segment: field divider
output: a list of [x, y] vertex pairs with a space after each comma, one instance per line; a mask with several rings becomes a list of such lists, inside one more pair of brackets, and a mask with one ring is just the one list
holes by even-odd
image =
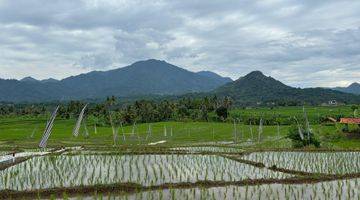
[[290, 174], [302, 176], [313, 177], [315, 176], [320, 177], [331, 177], [335, 175], [323, 173], [316, 173], [301, 171], [288, 169], [284, 168], [280, 168], [275, 165], [274, 166], [268, 167], [266, 168], [273, 171], [285, 173]]
[[180, 189], [203, 188], [235, 186], [250, 186], [272, 184], [314, 184], [322, 182], [326, 182], [344, 179], [356, 178], [360, 178], [360, 173], [358, 174], [337, 175], [330, 177], [322, 177], [318, 176], [310, 177], [293, 177], [282, 179], [247, 179], [239, 181], [204, 181], [190, 182], [168, 183], [150, 186], [145, 186], [135, 183], [127, 182], [129, 183], [121, 183], [109, 184], [86, 186], [80, 186], [59, 188], [39, 189], [22, 191], [10, 190], [0, 190], [0, 199], [22, 199], [27, 198], [31, 199], [36, 198], [47, 198], [56, 196], [60, 198], [65, 194], [71, 196], [84, 195], [84, 196], [88, 195], [112, 193], [125, 194], [129, 194], [141, 192], [150, 191], [169, 189]]
[[0, 171], [2, 171], [8, 168], [16, 165], [26, 161], [35, 157], [47, 156], [52, 155], [60, 155], [65, 152], [68, 150], [66, 150], [62, 152], [55, 152], [59, 149], [55, 149], [51, 151], [50, 150], [49, 154], [43, 155], [34, 155], [22, 157], [15, 158], [15, 159], [13, 162], [12, 160], [8, 161], [5, 163], [0, 163]]
[[251, 161], [252, 160], [247, 160], [239, 158], [233, 156], [225, 155], [219, 155], [222, 157], [233, 160], [237, 162], [239, 162], [245, 164], [251, 165], [255, 167], [261, 168], [265, 168], [266, 167], [263, 163], [259, 162]]
[[328, 153], [347, 152], [360, 152], [360, 149], [329, 149], [325, 148], [307, 149], [301, 149], [283, 148], [268, 148], [260, 149], [244, 148], [245, 152], [248, 154], [254, 153], [271, 152], [298, 152], [317, 153]]
[[315, 173], [300, 171], [287, 169], [285, 168], [279, 168], [274, 165], [275, 166], [268, 167], [263, 163], [239, 158], [232, 156], [226, 155], [222, 155], [222, 157], [230, 159], [241, 163], [251, 165], [255, 167], [261, 168], [265, 168], [273, 171], [300, 176], [311, 177], [331, 177], [335, 176], [331, 174], [319, 173]]
[[265, 168], [276, 172], [280, 172], [288, 174], [290, 174], [303, 177], [315, 177], [320, 178], [337, 180], [340, 179], [359, 178], [360, 178], [360, 173], [337, 174], [317, 173], [301, 171], [288, 169], [284, 168], [280, 168], [275, 165], [268, 167], [263, 163], [239, 158], [233, 156], [225, 155], [221, 155], [221, 157], [227, 158], [241, 163], [251, 165], [255, 167], [261, 168]]
[[227, 154], [232, 155], [241, 156], [244, 154], [241, 152], [216, 152], [206, 151], [192, 152], [176, 150], [177, 151], [148, 151], [146, 152], [142, 151], [138, 151], [118, 152], [105, 152], [95, 153], [91, 152], [87, 153], [76, 153], [78, 152], [70, 153], [66, 154], [66, 156], [85, 155], [220, 155]]
[[8, 168], [16, 165], [26, 161], [32, 158], [32, 156], [26, 156], [28, 157], [17, 158], [16, 157], [14, 161], [9, 161], [5, 163], [0, 163], [0, 171], [4, 170]]

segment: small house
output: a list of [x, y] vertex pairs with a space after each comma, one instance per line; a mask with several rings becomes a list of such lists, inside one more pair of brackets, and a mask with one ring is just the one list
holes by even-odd
[[345, 124], [356, 124], [360, 125], [360, 118], [341, 118], [340, 121], [340, 123]]
[[345, 124], [345, 129], [343, 130], [348, 131], [349, 129], [349, 124], [354, 124], [359, 126], [360, 128], [360, 118], [341, 118], [340, 121], [341, 124]]

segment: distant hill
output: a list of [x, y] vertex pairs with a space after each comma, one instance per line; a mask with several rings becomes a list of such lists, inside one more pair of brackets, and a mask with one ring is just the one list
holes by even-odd
[[17, 102], [28, 101], [33, 102], [59, 100], [82, 99], [89, 99], [102, 98], [112, 95], [121, 97], [125, 97], [137, 95], [175, 95], [194, 92], [205, 92], [210, 91], [227, 82], [227, 79], [220, 76], [209, 77], [204, 75], [189, 71], [163, 61], [151, 59], [149, 60], [136, 62], [129, 66], [108, 71], [95, 71], [88, 73], [69, 77], [59, 81], [51, 79], [39, 81], [30, 77], [27, 77], [19, 81], [15, 80], [8, 80], [0, 79], [0, 101], [10, 101]]
[[34, 82], [48, 83], [52, 83], [60, 81], [52, 78], [42, 80], [38, 80], [32, 77], [28, 76], [29, 77], [25, 77], [19, 80], [19, 81], [24, 82], [31, 82], [36, 83]]
[[358, 96], [328, 89], [318, 88], [309, 88], [303, 89], [290, 87], [275, 79], [274, 78], [265, 76], [261, 71], [254, 71], [235, 81], [222, 86], [213, 91], [213, 93], [219, 96], [230, 96], [236, 104], [256, 104], [261, 103], [284, 102], [305, 102], [313, 104], [318, 104], [326, 102], [330, 100], [337, 100], [338, 102], [355, 103], [360, 103], [360, 96]]
[[356, 82], [353, 83], [347, 87], [340, 87], [332, 88], [332, 89], [343, 92], [355, 94], [360, 94], [360, 84]]
[[210, 78], [222, 85], [223, 84], [234, 81], [231, 78], [227, 77], [223, 77], [213, 72], [209, 71], [200, 71], [196, 73], [198, 74], [205, 77]]
[[19, 81], [23, 82], [38, 82], [38, 80], [31, 77], [25, 77]]
[[51, 78], [47, 79], [45, 79], [40, 81], [40, 82], [45, 83], [52, 83], [59, 82], [59, 80]]

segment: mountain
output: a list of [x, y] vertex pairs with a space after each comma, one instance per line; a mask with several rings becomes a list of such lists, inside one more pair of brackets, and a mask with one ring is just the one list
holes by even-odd
[[224, 83], [217, 78], [209, 77], [189, 71], [163, 61], [151, 59], [149, 60], [136, 62], [128, 66], [108, 71], [94, 71], [84, 74], [69, 77], [59, 81], [50, 80], [44, 81], [33, 80], [29, 77], [20, 81], [14, 80], [8, 80], [0, 79], [0, 101], [10, 101], [17, 102], [28, 101], [30, 102], [37, 101], [68, 100], [73, 99], [102, 98], [112, 95], [122, 97], [126, 97], [138, 95], [175, 95], [193, 92], [205, 92], [213, 90]]
[[227, 77], [223, 77], [213, 72], [209, 71], [200, 71], [196, 73], [198, 74], [205, 77], [210, 78], [222, 85], [223, 84], [234, 81], [231, 78]]
[[44, 79], [39, 82], [46, 83], [54, 83], [59, 82], [59, 80], [51, 78], [47, 79]]
[[31, 82], [35, 83], [36, 82], [49, 83], [51, 82], [52, 83], [60, 81], [52, 78], [40, 80], [38, 80], [32, 77], [28, 76], [29, 77], [24, 77], [24, 78], [19, 80], [22, 82]]
[[360, 94], [360, 84], [356, 82], [353, 83], [347, 87], [340, 87], [332, 88], [332, 89], [343, 92], [356, 94]]
[[337, 100], [338, 102], [349, 103], [360, 103], [360, 96], [358, 96], [328, 89], [318, 88], [311, 88], [301, 89], [288, 86], [273, 78], [265, 76], [261, 71], [253, 71], [245, 76], [234, 81], [221, 86], [211, 93], [221, 96], [230, 96], [236, 104], [250, 104], [280, 102], [306, 102], [312, 104], [319, 104], [327, 102], [331, 100]]
[[23, 82], [38, 82], [38, 80], [33, 78], [29, 76], [27, 77], [25, 77], [19, 81]]

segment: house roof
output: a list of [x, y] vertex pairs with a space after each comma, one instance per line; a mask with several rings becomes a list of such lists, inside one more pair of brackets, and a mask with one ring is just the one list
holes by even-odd
[[349, 124], [360, 124], [360, 118], [341, 118], [340, 121], [340, 123]]

